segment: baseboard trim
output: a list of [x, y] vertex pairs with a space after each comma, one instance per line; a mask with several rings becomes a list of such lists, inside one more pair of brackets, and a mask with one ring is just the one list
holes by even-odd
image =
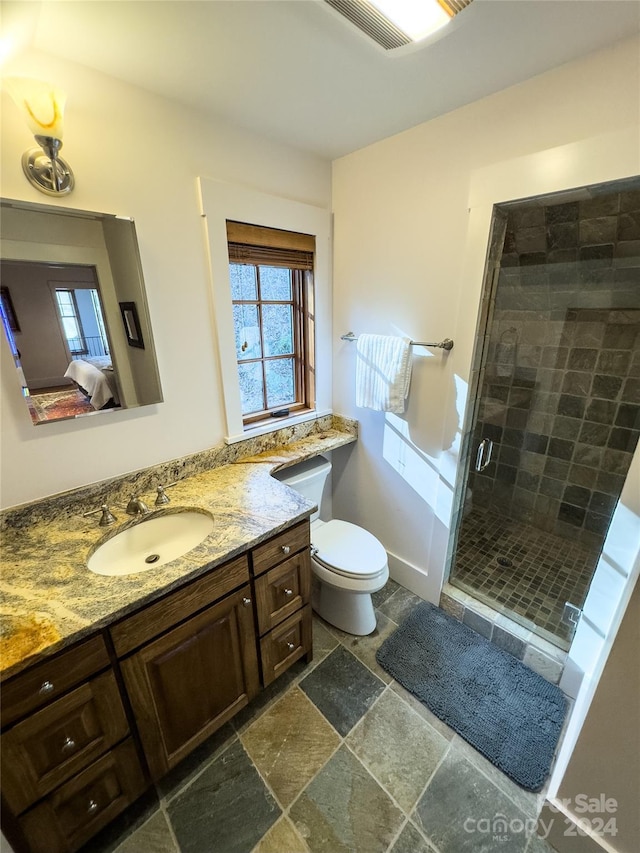
[[[545, 840], [559, 853], [619, 853], [618, 849], [611, 845], [603, 835], [598, 834], [590, 828], [589, 818], [593, 817], [588, 814], [574, 815], [560, 799], [552, 798], [545, 801], [538, 820], [538, 827], [543, 830]], [[609, 815], [599, 815], [606, 825], [608, 816], [615, 819], [615, 814]]]
[[437, 605], [439, 601], [440, 593], [439, 585], [430, 578], [427, 570], [414, 565], [392, 553], [387, 551], [390, 576], [394, 580], [418, 596]]

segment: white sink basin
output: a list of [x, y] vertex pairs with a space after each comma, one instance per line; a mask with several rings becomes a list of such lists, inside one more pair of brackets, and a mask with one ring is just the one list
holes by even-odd
[[102, 575], [116, 576], [137, 573], [161, 566], [185, 554], [203, 541], [213, 530], [214, 524], [212, 516], [204, 511], [192, 510], [183, 511], [151, 516], [111, 537], [101, 544], [88, 558], [87, 565], [92, 572]]

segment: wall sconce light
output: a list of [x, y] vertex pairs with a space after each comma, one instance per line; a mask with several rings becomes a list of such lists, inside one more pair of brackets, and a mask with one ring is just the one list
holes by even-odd
[[26, 77], [7, 77], [4, 81], [8, 92], [22, 112], [40, 148], [29, 149], [23, 154], [22, 161], [23, 170], [30, 183], [43, 193], [54, 196], [70, 193], [74, 186], [74, 175], [68, 163], [59, 156], [63, 135], [63, 116], [66, 94], [46, 82]]

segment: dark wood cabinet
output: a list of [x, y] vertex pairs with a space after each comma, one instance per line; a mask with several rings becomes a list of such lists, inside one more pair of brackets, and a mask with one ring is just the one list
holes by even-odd
[[251, 565], [254, 587], [256, 592], [257, 616], [260, 638], [260, 656], [262, 672], [262, 683], [266, 687], [294, 663], [305, 656], [308, 663], [312, 658], [312, 615], [310, 603], [311, 579], [310, 550], [310, 526], [307, 520], [282, 532], [254, 550], [251, 556]]
[[86, 766], [128, 734], [128, 724], [114, 674], [108, 671], [35, 713], [2, 735], [2, 791], [9, 806], [18, 814]]
[[0, 738], [2, 769], [3, 830], [17, 853], [71, 853], [133, 802], [149, 784], [147, 775], [141, 764], [131, 734], [122, 696], [103, 635], [98, 634], [25, 671], [3, 685], [3, 724], [7, 723]]
[[134, 801], [152, 782], [159, 779], [234, 715], [258, 693], [301, 657], [312, 658], [310, 590], [310, 522], [304, 521], [276, 534], [272, 539], [189, 582], [80, 643], [8, 680], [3, 686], [1, 750], [2, 756], [3, 830], [18, 853], [72, 853]]
[[310, 595], [310, 573], [308, 549], [295, 555], [256, 579], [255, 584], [259, 631], [261, 635], [270, 630], [308, 603]]
[[158, 779], [249, 702], [259, 690], [259, 684], [251, 592], [248, 585], [141, 648], [138, 652], [120, 663], [152, 777]]
[[249, 582], [249, 565], [247, 556], [243, 555], [170, 593], [156, 602], [147, 606], [111, 627], [109, 631], [117, 656], [120, 658], [202, 609]]
[[77, 775], [19, 818], [19, 824], [32, 853], [67, 853], [78, 848], [134, 801], [146, 788], [147, 782], [139, 762], [133, 742], [128, 739]]
[[2, 685], [1, 723], [3, 728], [17, 719], [49, 703], [72, 687], [84, 681], [95, 673], [109, 666], [110, 661], [102, 635], [96, 635], [52, 658], [35, 665]]
[[279, 563], [291, 555], [310, 548], [310, 526], [309, 521], [304, 521], [285, 530], [254, 549], [251, 554], [253, 574], [257, 576]]
[[312, 619], [311, 606], [307, 605], [260, 639], [263, 682], [266, 687], [299, 659], [306, 656], [308, 662], [311, 658], [312, 638]]

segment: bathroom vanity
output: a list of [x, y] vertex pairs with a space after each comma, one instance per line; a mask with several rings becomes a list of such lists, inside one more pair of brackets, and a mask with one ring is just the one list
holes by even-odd
[[305, 520], [289, 527], [257, 547], [212, 570], [53, 657], [8, 680], [3, 687], [2, 718], [2, 790], [6, 828], [17, 852], [58, 853], [75, 850], [131, 803], [154, 781], [159, 779], [240, 710], [262, 689], [303, 656], [308, 662], [312, 657], [310, 592], [309, 523]]
[[[46, 511], [38, 507], [18, 510], [4, 520], [0, 629], [2, 656], [2, 829], [17, 853], [71, 853], [79, 848], [298, 660], [312, 658], [310, 535], [309, 517], [314, 505], [272, 477], [272, 470], [356, 440], [356, 434], [326, 427], [297, 441], [212, 467], [209, 455], [203, 469], [173, 485], [169, 512], [193, 508], [213, 516], [214, 531], [184, 556], [144, 572], [116, 577], [89, 572], [86, 562], [106, 535], [94, 516], [82, 517], [88, 499], [98, 505], [105, 494], [61, 496]], [[121, 508], [132, 487], [132, 478], [108, 485], [120, 529], [128, 524]], [[149, 495], [151, 483], [170, 482], [166, 470], [145, 471], [134, 485], [137, 494]]]

